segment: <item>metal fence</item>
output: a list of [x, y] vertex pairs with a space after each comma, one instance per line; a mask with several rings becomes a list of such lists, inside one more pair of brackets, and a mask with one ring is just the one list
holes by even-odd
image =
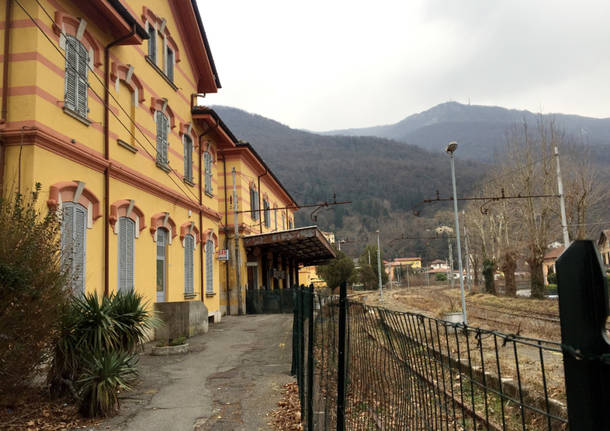
[[[323, 295], [303, 286], [297, 290], [295, 298], [292, 372], [297, 376], [303, 421], [306, 430], [568, 430], [568, 416], [573, 430], [608, 430], [607, 404], [610, 391], [610, 347], [602, 338], [603, 323], [608, 313], [608, 299], [605, 281], [601, 283], [601, 271], [593, 265], [595, 254], [580, 252], [558, 263], [563, 344], [452, 323], [415, 313], [391, 311], [383, 308], [369, 306], [347, 297], [344, 285], [339, 296]], [[570, 333], [568, 327], [581, 328]], [[569, 322], [563, 317], [571, 313]]]
[[[303, 418], [308, 429], [389, 430], [526, 430], [566, 430], [567, 414], [564, 402], [551, 396], [548, 391], [546, 362], [553, 361], [552, 355], [562, 353], [560, 344], [455, 324], [413, 313], [398, 312], [371, 306], [345, 298], [323, 296], [304, 288], [298, 291], [295, 312], [295, 341], [293, 366], [299, 385]], [[345, 313], [345, 331], [341, 331], [341, 312]], [[341, 345], [346, 348], [341, 360]]]

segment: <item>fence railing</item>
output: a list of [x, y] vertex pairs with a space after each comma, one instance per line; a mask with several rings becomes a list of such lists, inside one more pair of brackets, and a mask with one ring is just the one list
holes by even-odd
[[[345, 332], [341, 331], [341, 297], [320, 295], [307, 288], [298, 289], [295, 311], [295, 352], [293, 367], [299, 383], [302, 413], [307, 429], [390, 430], [526, 430], [559, 430], [567, 428], [567, 414], [564, 397], [549, 394], [547, 362], [553, 362], [555, 368], [558, 359], [551, 357], [562, 353], [560, 344], [450, 323], [415, 313], [391, 311], [345, 298]], [[341, 360], [342, 337], [345, 341], [345, 360]]]
[[597, 258], [588, 245], [584, 251], [575, 252], [576, 242], [558, 263], [562, 336], [562, 343], [530, 338], [452, 323], [415, 313], [394, 311], [368, 305], [347, 297], [344, 285], [339, 296], [327, 296], [305, 287], [298, 288], [295, 297], [292, 371], [297, 376], [303, 421], [306, 430], [568, 430], [568, 417], [572, 430], [588, 430], [609, 429], [610, 416], [607, 412], [610, 390], [610, 348], [602, 333], [608, 312], [608, 293], [599, 265], [591, 265]]

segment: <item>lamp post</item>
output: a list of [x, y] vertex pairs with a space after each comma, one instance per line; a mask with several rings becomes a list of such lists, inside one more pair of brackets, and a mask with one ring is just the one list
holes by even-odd
[[457, 149], [458, 146], [456, 142], [450, 142], [445, 151], [450, 155], [452, 179], [453, 197], [455, 221], [455, 230], [457, 243], [458, 261], [459, 276], [461, 296], [463, 321], [466, 326], [467, 323], [467, 317], [464, 288], [463, 271], [461, 252], [460, 232], [457, 199], [454, 158], [454, 153]]
[[378, 273], [378, 277], [380, 296], [380, 300], [384, 299], [383, 298], [383, 291], [382, 280], [381, 269], [380, 248], [380, 243], [379, 230], [376, 231], [377, 235], [377, 259]]

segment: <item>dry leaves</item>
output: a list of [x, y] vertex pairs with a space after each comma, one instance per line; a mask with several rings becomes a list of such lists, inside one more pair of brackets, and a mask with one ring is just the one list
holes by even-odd
[[18, 403], [10, 407], [0, 406], [0, 430], [55, 431], [80, 428], [84, 428], [95, 424], [95, 420], [85, 419], [80, 416], [75, 405], [64, 399], [51, 400], [44, 391], [34, 392], [28, 394], [24, 394]]
[[297, 382], [282, 385], [282, 398], [278, 403], [278, 408], [272, 411], [269, 415], [272, 419], [269, 423], [276, 431], [303, 431], [303, 426], [301, 422], [301, 415]]

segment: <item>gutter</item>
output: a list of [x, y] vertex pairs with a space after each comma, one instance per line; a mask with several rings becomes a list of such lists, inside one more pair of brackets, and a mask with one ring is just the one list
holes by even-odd
[[[228, 221], [228, 211], [227, 188], [227, 183], [226, 176], [227, 178], [226, 162], [226, 158], [223, 150], [219, 150], [222, 156], [223, 163], [224, 177], [224, 190], [225, 212], [224, 246], [228, 251], [229, 245], [228, 232], [226, 228], [226, 224]], [[227, 261], [225, 264], [225, 277], [227, 297], [227, 315], [230, 315], [230, 294], [229, 271], [229, 266]]]
[[[12, 0], [6, 0], [4, 37], [3, 60], [2, 102], [0, 123], [0, 127], [4, 127], [7, 121], [8, 109], [8, 93], [9, 60], [10, 42], [10, 32], [12, 25]], [[0, 197], [2, 196], [4, 175], [5, 155], [5, 148], [4, 141], [0, 139]]]
[[104, 159], [106, 162], [106, 166], [104, 170], [104, 210], [103, 214], [104, 228], [104, 296], [109, 296], [109, 221], [110, 205], [109, 201], [110, 187], [110, 170], [111, 164], [109, 158], [109, 85], [110, 78], [109, 63], [110, 48], [121, 43], [123, 41], [132, 37], [136, 34], [136, 26], [134, 25], [130, 33], [119, 38], [106, 45], [104, 49], [104, 134]]

